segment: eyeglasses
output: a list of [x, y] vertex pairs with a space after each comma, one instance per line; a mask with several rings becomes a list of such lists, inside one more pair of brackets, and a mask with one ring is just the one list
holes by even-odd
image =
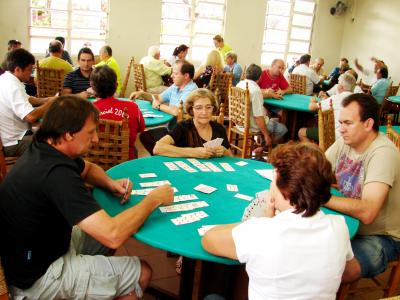
[[193, 106], [193, 109], [196, 111], [200, 111], [204, 110], [208, 111], [212, 111], [214, 107], [211, 105], [202, 106], [200, 105], [196, 105], [198, 106]]

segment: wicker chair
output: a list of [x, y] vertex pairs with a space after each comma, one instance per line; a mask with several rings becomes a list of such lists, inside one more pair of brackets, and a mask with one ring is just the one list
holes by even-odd
[[143, 64], [136, 64], [134, 61], [133, 64], [134, 82], [135, 90], [137, 91], [141, 90], [143, 91], [147, 91], [147, 89], [145, 77], [144, 68]]
[[294, 94], [301, 94], [305, 95], [306, 93], [306, 76], [304, 75], [296, 74], [292, 74], [291, 72], [289, 82], [290, 80], [290, 86]]
[[134, 62], [134, 57], [132, 57], [129, 62], [127, 68], [124, 79], [119, 96], [120, 98], [124, 98], [125, 96], [126, 90], [128, 85], [131, 69], [131, 68]]
[[396, 146], [399, 150], [400, 152], [400, 134], [395, 131], [392, 127], [392, 122], [391, 118], [388, 118], [387, 129], [387, 136]]
[[385, 124], [389, 114], [393, 114], [394, 116], [394, 120], [396, 120], [399, 112], [399, 105], [395, 104], [388, 100], [388, 97], [392, 95], [391, 94], [393, 91], [396, 95], [397, 91], [394, 89], [392, 89], [393, 85], [392, 87], [393, 82], [391, 81], [383, 99], [383, 101], [380, 107], [379, 116], [380, 114], [380, 122], [382, 125]]
[[328, 110], [322, 111], [321, 103], [319, 103], [318, 118], [318, 129], [319, 143], [319, 147], [323, 150], [321, 151], [326, 151], [335, 141], [335, 132], [334, 113], [332, 105], [332, 99], [330, 102], [330, 107]]
[[53, 96], [57, 94], [57, 93], [61, 94], [63, 88], [64, 72], [63, 70], [59, 70], [39, 67], [39, 62], [37, 61], [36, 65], [37, 93], [37, 97], [41, 98]]
[[0, 300], [7, 300], [9, 299], [8, 294], [8, 289], [5, 278], [3, 268], [0, 260]]
[[116, 121], [101, 119], [99, 121], [99, 130], [98, 134], [99, 138], [99, 142], [95, 144], [85, 157], [85, 159], [98, 165], [106, 170], [116, 165], [129, 160], [129, 130], [127, 110], [125, 108], [123, 119], [122, 121]]
[[360, 81], [358, 85], [359, 85], [363, 92], [368, 93], [370, 92], [372, 86], [364, 83], [363, 84], [362, 79], [360, 79]]
[[210, 81], [209, 85], [209, 89], [215, 94], [218, 89], [218, 96], [217, 100], [218, 104], [223, 103], [228, 103], [229, 93], [229, 89], [232, 84], [232, 80], [233, 74], [228, 72], [229, 73], [222, 73], [216, 74], [219, 72], [213, 72]]
[[231, 87], [229, 95], [229, 118], [228, 139], [234, 152], [239, 151], [242, 158], [247, 158], [251, 157], [252, 150], [254, 146], [255, 137], [260, 135], [260, 132], [252, 133], [250, 130], [251, 105], [250, 100], [250, 95], [248, 87], [248, 83], [246, 83], [246, 90], [236, 87]]
[[244, 65], [241, 77], [240, 79], [243, 80], [246, 78], [246, 73], [247, 67], [248, 66]]

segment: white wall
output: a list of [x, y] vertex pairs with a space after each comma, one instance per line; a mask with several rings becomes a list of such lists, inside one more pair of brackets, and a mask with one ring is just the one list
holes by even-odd
[[341, 52], [341, 56], [347, 56], [353, 65], [353, 59], [358, 58], [360, 63], [365, 67], [372, 68], [372, 64], [369, 60], [371, 56], [375, 56], [384, 61], [388, 65], [389, 73], [397, 86], [400, 76], [400, 65], [397, 60], [400, 47], [400, 20], [399, 16], [400, 8], [400, 1], [396, 0], [383, 0], [379, 1], [369, 0], [356, 0], [352, 8], [352, 12], [346, 15]]

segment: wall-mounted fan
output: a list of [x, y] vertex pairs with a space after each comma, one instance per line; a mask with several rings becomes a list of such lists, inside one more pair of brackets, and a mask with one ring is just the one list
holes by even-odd
[[336, 6], [330, 8], [330, 14], [334, 16], [338, 16], [343, 15], [346, 11], [348, 7], [346, 3], [341, 1], [338, 1], [336, 4]]

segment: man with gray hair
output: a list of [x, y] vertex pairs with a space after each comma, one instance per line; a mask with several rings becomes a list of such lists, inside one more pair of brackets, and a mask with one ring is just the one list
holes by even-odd
[[109, 45], [105, 45], [100, 49], [99, 54], [101, 60], [97, 65], [96, 63], [95, 67], [106, 65], [113, 69], [117, 76], [117, 87], [116, 94], [119, 94], [121, 90], [122, 86], [121, 75], [120, 67], [118, 63], [114, 57], [112, 55], [112, 49]]
[[147, 90], [150, 93], [160, 94], [161, 93], [169, 87], [165, 86], [163, 81], [162, 76], [171, 75], [172, 68], [167, 66], [164, 62], [160, 60], [160, 50], [158, 46], [151, 46], [148, 50], [148, 55], [141, 59], [140, 64], [143, 64], [146, 82]]
[[226, 64], [224, 68], [224, 72], [229, 72], [233, 74], [232, 83], [233, 86], [236, 86], [239, 81], [240, 81], [242, 74], [243, 71], [241, 66], [237, 63], [237, 55], [235, 52], [231, 51], [227, 53], [225, 58]]
[[[351, 75], [347, 73], [344, 73], [339, 77], [337, 87], [338, 93], [332, 96], [321, 101], [321, 106], [322, 110], [326, 110], [330, 108], [331, 101], [334, 112], [335, 128], [335, 138], [337, 139], [341, 136], [340, 133], [339, 113], [342, 108], [342, 101], [347, 97], [353, 93], [356, 82], [355, 78]], [[303, 142], [312, 140], [317, 141], [319, 140], [318, 132], [318, 128], [317, 127], [313, 128], [301, 128], [298, 133], [299, 140]], [[314, 97], [310, 99], [309, 109], [312, 111], [318, 111], [319, 107], [317, 100]]]
[[43, 59], [39, 62], [39, 66], [42, 68], [59, 69], [57, 70], [62, 69], [64, 72], [64, 76], [74, 70], [73, 69], [73, 68], [69, 63], [62, 59], [63, 50], [63, 46], [61, 42], [57, 40], [54, 40], [50, 42], [48, 50], [50, 55], [49, 57]]
[[247, 85], [250, 93], [251, 108], [250, 117], [250, 128], [251, 132], [261, 132], [265, 140], [265, 145], [271, 145], [278, 142], [287, 132], [287, 128], [282, 124], [278, 122], [274, 119], [269, 119], [267, 115], [266, 116], [266, 111], [263, 105], [264, 104], [262, 92], [260, 88], [257, 83], [261, 75], [262, 71], [260, 66], [254, 64], [250, 64], [246, 71], [246, 79], [241, 81], [236, 86], [245, 90]]

